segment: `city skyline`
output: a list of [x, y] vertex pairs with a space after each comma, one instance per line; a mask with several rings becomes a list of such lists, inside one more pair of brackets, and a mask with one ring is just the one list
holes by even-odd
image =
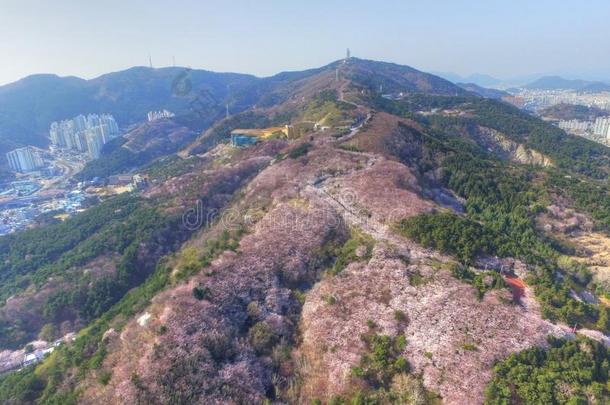
[[487, 74], [501, 79], [552, 74], [574, 78], [610, 80], [610, 46], [605, 39], [609, 35], [606, 19], [610, 14], [610, 4], [596, 0], [577, 6], [575, 1], [551, 2], [546, 0], [534, 3], [520, 1], [504, 4], [497, 2], [480, 3], [470, 0], [429, 3], [413, 1], [407, 3], [358, 1], [325, 3], [314, 1], [303, 4], [287, 4], [276, 1], [249, 2], [236, 0], [230, 7], [215, 1], [198, 2], [179, 0], [170, 8], [137, 0], [126, 2], [111, 0], [102, 4], [87, 4], [70, 0], [48, 3], [37, 0], [16, 1], [7, 0], [0, 18], [0, 31], [11, 40], [0, 43], [0, 51], [11, 63], [0, 67], [0, 84], [6, 84], [32, 74], [53, 73], [62, 76], [72, 75], [88, 79], [134, 66], [148, 66], [150, 59], [155, 67], [178, 65], [217, 71], [228, 71], [267, 76], [283, 71], [316, 67], [341, 58], [348, 46], [355, 56], [404, 64], [428, 72], [450, 72], [465, 76], [476, 73]]

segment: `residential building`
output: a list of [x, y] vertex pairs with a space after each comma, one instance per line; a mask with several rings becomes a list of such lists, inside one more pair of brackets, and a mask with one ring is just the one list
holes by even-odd
[[42, 167], [44, 163], [42, 159], [39, 155], [33, 148], [28, 146], [11, 151], [6, 154], [9, 165], [12, 170], [16, 172], [24, 173], [33, 171]]
[[87, 131], [85, 136], [86, 138], [88, 154], [91, 159], [96, 159], [100, 157], [102, 148], [105, 143], [103, 135], [99, 132], [91, 129]]
[[72, 119], [52, 123], [49, 132], [51, 143], [61, 148], [77, 150], [81, 152], [87, 152], [91, 158], [96, 158], [100, 156], [102, 146], [120, 133], [117, 123], [113, 116], [108, 114], [90, 114], [86, 116], [80, 115]]
[[571, 120], [563, 120], [558, 123], [559, 127], [569, 132], [583, 132], [587, 131], [591, 127], [591, 123], [587, 121]]
[[610, 129], [610, 117], [600, 117], [596, 119], [596, 120], [593, 127], [593, 134], [599, 136], [607, 137]]
[[176, 115], [175, 114], [171, 112], [164, 109], [165, 110], [157, 111], [152, 111], [148, 112], [147, 117], [147, 118], [149, 122], [161, 119], [174, 117]]

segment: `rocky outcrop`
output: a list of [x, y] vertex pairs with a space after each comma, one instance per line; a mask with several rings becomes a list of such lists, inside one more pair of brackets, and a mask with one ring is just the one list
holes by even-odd
[[522, 144], [513, 141], [500, 132], [490, 128], [479, 126], [476, 135], [482, 146], [497, 154], [502, 158], [517, 163], [545, 167], [554, 165], [551, 159], [537, 151], [527, 148]]

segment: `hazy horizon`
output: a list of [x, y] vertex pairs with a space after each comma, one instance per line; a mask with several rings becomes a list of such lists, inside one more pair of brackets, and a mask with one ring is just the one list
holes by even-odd
[[595, 0], [586, 5], [570, 0], [559, 3], [544, 0], [533, 4], [521, 0], [505, 4], [479, 4], [471, 0], [430, 3], [415, 0], [406, 4], [384, 1], [323, 2], [316, 0], [301, 5], [275, 1], [248, 2], [236, 1], [229, 6], [216, 1], [180, 0], [168, 7], [148, 4], [141, 0], [126, 2], [110, 0], [101, 4], [85, 4], [72, 0], [62, 0], [52, 3], [35, 0], [7, 0], [2, 7], [0, 26], [6, 40], [0, 43], [0, 52], [9, 62], [0, 67], [0, 85], [12, 82], [32, 74], [47, 73], [90, 79], [111, 72], [149, 64], [149, 55], [155, 68], [176, 65], [201, 69], [267, 76], [280, 72], [318, 67], [343, 57], [348, 46], [356, 57], [405, 64], [424, 71], [454, 73], [464, 77], [473, 74], [484, 74], [506, 80], [544, 75], [560, 75], [570, 78], [610, 80], [610, 46], [605, 39], [610, 33], [610, 27], [606, 23], [610, 13], [610, 4]]

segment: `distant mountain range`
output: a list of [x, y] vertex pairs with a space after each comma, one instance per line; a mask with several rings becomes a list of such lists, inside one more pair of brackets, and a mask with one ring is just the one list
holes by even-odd
[[524, 86], [525, 89], [548, 90], [571, 90], [587, 92], [593, 92], [610, 91], [610, 85], [606, 83], [598, 81], [576, 80], [565, 79], [559, 76], [546, 76]]
[[568, 79], [555, 75], [549, 75], [545, 76], [537, 75], [530, 75], [506, 79], [500, 79], [489, 75], [476, 73], [468, 76], [463, 76], [450, 72], [438, 72], [437, 75], [446, 79], [463, 87], [464, 84], [475, 85], [484, 88], [507, 89], [511, 88], [514, 89], [523, 88], [535, 90], [570, 90], [590, 92], [610, 91], [610, 84], [604, 82], [599, 80]]
[[[286, 97], [298, 81], [325, 71], [333, 71], [343, 61], [338, 61], [324, 67], [297, 72], [284, 72], [270, 77], [260, 78], [248, 74], [220, 73], [179, 67], [159, 68], [136, 67], [87, 80], [74, 77], [61, 77], [49, 74], [34, 75], [4, 86], [0, 86], [0, 157], [10, 149], [29, 144], [39, 146], [47, 145], [48, 128], [51, 122], [87, 113], [108, 113], [113, 114], [122, 128], [145, 120], [147, 111], [165, 109], [180, 115], [190, 114], [195, 116], [191, 129], [201, 131], [225, 114], [227, 105], [231, 113], [240, 112], [255, 105], [262, 107], [276, 103]], [[395, 64], [369, 61], [352, 58], [351, 72], [372, 88], [385, 91], [422, 92], [433, 94], [460, 95], [464, 93], [463, 89], [439, 77], [419, 71], [410, 67]]]
[[[179, 115], [191, 115], [190, 129], [200, 132], [224, 115], [228, 106], [231, 113], [237, 113], [254, 106], [264, 107], [283, 100], [300, 81], [326, 71], [333, 71], [343, 61], [337, 61], [326, 66], [299, 72], [284, 72], [270, 77], [262, 78], [246, 74], [222, 73], [179, 67], [160, 68], [136, 67], [98, 77], [90, 80], [46, 74], [34, 75], [4, 86], [0, 86], [0, 160], [9, 149], [29, 144], [43, 147], [47, 145], [48, 128], [50, 122], [88, 113], [112, 113], [123, 128], [144, 121], [148, 110], [167, 109]], [[465, 77], [450, 73], [428, 74], [407, 66], [352, 58], [351, 71], [353, 77], [376, 91], [391, 92], [396, 91], [451, 95], [473, 93], [490, 98], [502, 98], [508, 93], [488, 88], [505, 85], [506, 81], [484, 74], [475, 74]], [[531, 89], [570, 89], [582, 91], [610, 91], [610, 85], [602, 82], [566, 79], [556, 76], [547, 76], [534, 81], [524, 87]]]

